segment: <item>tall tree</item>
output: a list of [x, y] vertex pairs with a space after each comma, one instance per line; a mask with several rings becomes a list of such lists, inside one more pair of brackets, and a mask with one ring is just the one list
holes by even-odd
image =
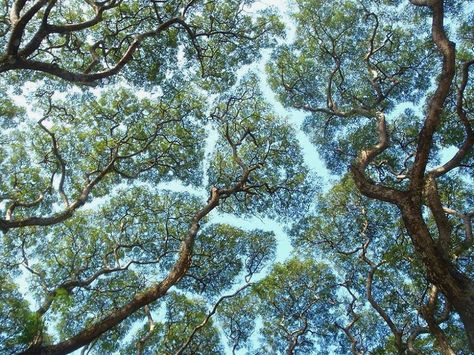
[[[472, 82], [470, 72], [474, 63], [471, 18], [472, 3], [435, 0], [400, 2], [375, 2], [299, 0], [294, 16], [297, 26], [295, 43], [277, 48], [269, 67], [271, 82], [284, 105], [303, 110], [310, 114], [306, 124], [329, 167], [340, 174], [349, 163], [352, 177], [359, 191], [366, 196], [396, 206], [413, 245], [417, 258], [412, 263], [421, 261], [434, 294], [441, 292], [460, 317], [472, 349], [474, 349], [474, 276], [472, 272], [472, 199], [468, 190], [472, 176], [474, 134], [472, 126]], [[445, 148], [455, 148], [455, 154], [439, 163]], [[367, 261], [373, 274], [380, 266], [376, 261]], [[431, 331], [436, 332], [436, 325], [426, 319]], [[379, 246], [381, 255], [387, 251], [384, 243]], [[399, 331], [391, 321], [393, 330]]]
[[[209, 352], [221, 349], [215, 327], [193, 324], [206, 318], [206, 307], [236, 282], [248, 282], [274, 255], [275, 242], [271, 233], [210, 224], [208, 215], [218, 207], [223, 211], [264, 216], [295, 216], [312, 196], [299, 148], [288, 123], [273, 114], [259, 92], [257, 77], [250, 75], [237, 82], [237, 68], [256, 59], [261, 48], [270, 45], [282, 27], [275, 14], [265, 11], [259, 15], [248, 11], [251, 1], [25, 1], [4, 1], [0, 21], [3, 52], [0, 58], [1, 83], [7, 94], [1, 98], [1, 166], [2, 294], [2, 326], [0, 339], [2, 352], [43, 353], [65, 353], [77, 350], [105, 352], [126, 349], [120, 341], [145, 318], [149, 327], [132, 345], [136, 350], [177, 351], [207, 347]], [[188, 187], [189, 192], [169, 191], [160, 184], [172, 181]], [[21, 92], [33, 114], [28, 116], [13, 98]], [[206, 142], [217, 139], [212, 156], [205, 157]], [[167, 313], [163, 319], [157, 319], [161, 298]], [[167, 295], [171, 286], [180, 291]], [[185, 334], [196, 325], [198, 332]], [[290, 198], [301, 193], [308, 198]], [[152, 340], [166, 337], [162, 344]], [[91, 90], [85, 84], [100, 87]]]
[[[293, 17], [297, 25], [294, 43], [277, 46], [268, 67], [269, 80], [283, 104], [309, 113], [304, 127], [333, 173], [341, 178], [327, 192], [316, 195], [318, 184], [309, 177], [294, 130], [286, 120], [274, 114], [259, 89], [260, 78], [239, 69], [259, 58], [260, 49], [274, 46], [284, 27], [273, 11], [250, 12], [252, 1], [110, 0], [102, 1], [6, 0], [0, 14], [0, 87], [5, 94], [0, 99], [0, 228], [2, 235], [0, 243], [0, 351], [7, 353], [66, 353], [81, 349], [83, 353], [222, 353], [226, 350], [281, 353], [452, 353], [474, 350], [473, 195], [473, 90], [470, 75], [473, 66], [472, 3], [437, 0], [409, 1], [295, 0]], [[272, 265], [278, 247], [274, 233], [212, 222], [216, 210], [238, 216], [280, 219], [291, 228], [295, 257]]]
[[[233, 78], [235, 65], [253, 61], [260, 45], [267, 43], [268, 35], [279, 28], [274, 14], [267, 13], [265, 17], [252, 18], [246, 10], [253, 2], [232, 0], [225, 3], [190, 1], [128, 1], [118, 0], [96, 1], [64, 1], [44, 0], [38, 1], [10, 0], [3, 3], [1, 46], [5, 48], [0, 60], [0, 72], [15, 70], [27, 70], [28, 76], [33, 71], [49, 74], [71, 82], [93, 84], [102, 79], [110, 78], [120, 72], [127, 74], [127, 79], [143, 86], [148, 80], [158, 85], [178, 69], [189, 74], [200, 71], [202, 76], [227, 81]], [[176, 64], [182, 56], [181, 66]]]
[[426, 279], [421, 260], [414, 257], [415, 251], [397, 209], [381, 201], [366, 198], [357, 189], [351, 177], [347, 174], [342, 180], [325, 193], [318, 197], [319, 207], [315, 213], [304, 218], [295, 226], [292, 232], [294, 246], [305, 256], [315, 258], [327, 258], [334, 263], [333, 271], [339, 276], [338, 289], [339, 303], [345, 310], [339, 310], [334, 324], [338, 331], [339, 352], [356, 354], [373, 353], [397, 353], [401, 354], [438, 353], [449, 354], [469, 352], [467, 337], [458, 318], [444, 295]]

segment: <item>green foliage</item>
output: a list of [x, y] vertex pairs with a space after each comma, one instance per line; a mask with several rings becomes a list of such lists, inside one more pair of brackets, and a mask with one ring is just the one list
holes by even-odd
[[[312, 115], [305, 121], [305, 127], [329, 168], [340, 175], [359, 150], [375, 143], [374, 121], [360, 113], [358, 109], [372, 112], [379, 110], [389, 114], [401, 103], [408, 102], [414, 104], [420, 101], [430, 84], [430, 77], [436, 68], [430, 65], [433, 47], [428, 40], [429, 33], [420, 31], [413, 20], [411, 6], [407, 5], [374, 3], [367, 5], [352, 1], [309, 1], [296, 1], [294, 15], [297, 29], [294, 44], [280, 46], [274, 51], [272, 60], [267, 67], [270, 83], [283, 103], [288, 106], [305, 110]], [[343, 118], [323, 110], [327, 106], [345, 114]]]
[[[267, 215], [273, 209], [281, 216], [286, 215], [291, 217], [305, 212], [311, 201], [313, 194], [318, 188], [317, 182], [309, 180], [308, 168], [304, 164], [302, 154], [292, 128], [284, 119], [275, 115], [266, 102], [259, 98], [261, 94], [258, 88], [258, 79], [254, 74], [243, 78], [242, 83], [234, 90], [223, 95], [219, 98], [211, 117], [217, 126], [219, 139], [212, 157], [209, 174], [209, 185], [219, 187], [232, 182], [247, 168], [254, 169], [247, 185], [251, 193], [243, 194], [236, 194], [229, 202], [225, 201], [222, 207], [224, 211], [244, 213], [250, 204], [253, 208], [250, 215], [261, 213]], [[276, 218], [276, 213], [270, 215]]]
[[211, 225], [202, 232], [195, 245], [193, 262], [187, 274], [177, 287], [211, 296], [217, 295], [230, 288], [234, 283], [239, 281], [237, 277], [243, 275], [248, 281], [253, 275], [258, 273], [274, 258], [276, 243], [273, 233], [265, 232], [258, 230], [244, 231], [228, 225]]
[[[169, 354], [174, 353], [182, 347], [188, 339], [195, 327], [202, 323], [206, 317], [206, 310], [205, 303], [197, 299], [187, 297], [179, 293], [171, 292], [166, 297], [164, 304], [164, 313], [150, 328], [150, 323], [144, 325], [128, 348], [128, 352], [135, 352], [137, 340], [146, 351], [145, 353], [154, 353]], [[220, 354], [224, 352], [220, 342], [218, 331], [211, 320], [191, 340], [182, 354], [207, 353]]]
[[[374, 265], [383, 262], [374, 274], [371, 289], [373, 299], [402, 331], [402, 338], [407, 340], [411, 331], [417, 328], [422, 321], [417, 311], [426, 302], [427, 286], [425, 273], [422, 262], [414, 257], [415, 253], [395, 207], [363, 197], [357, 190], [352, 179], [346, 175], [328, 191], [318, 197], [319, 205], [317, 213], [305, 217], [292, 228], [292, 241], [298, 253], [317, 259], [323, 258], [334, 262], [333, 271], [345, 281], [338, 284], [338, 301], [347, 311], [348, 320], [342, 311], [336, 313], [334, 321], [342, 327], [354, 321], [351, 331], [358, 343], [358, 348], [375, 353], [397, 353], [392, 332], [381, 316], [371, 305], [366, 298], [368, 287], [368, 275]], [[435, 338], [423, 336], [416, 339], [415, 348], [432, 351], [437, 347]], [[452, 334], [452, 348], [464, 352], [465, 344], [461, 345], [464, 334]], [[340, 351], [349, 351], [351, 346], [342, 330], [339, 336]], [[457, 320], [450, 318], [442, 325], [449, 328], [456, 327]], [[441, 299], [439, 306], [438, 317], [442, 312], [445, 300]], [[372, 334], [370, 338], [365, 337], [368, 333]]]
[[298, 345], [298, 350], [303, 352], [314, 350], [317, 344], [324, 349], [325, 340], [330, 339], [331, 335], [328, 328], [332, 324], [331, 303], [335, 303], [335, 278], [327, 265], [317, 263], [311, 259], [303, 260], [291, 259], [283, 264], [276, 264], [270, 274], [255, 287], [255, 292], [260, 300], [259, 310], [264, 320], [262, 332], [265, 350], [282, 352], [293, 344]]
[[246, 347], [253, 350], [256, 346], [251, 342], [250, 337], [256, 326], [257, 318], [262, 321], [259, 341], [262, 352], [283, 353], [290, 350], [298, 352], [324, 351], [332, 339], [331, 328], [333, 321], [333, 312], [336, 302], [336, 285], [335, 278], [327, 264], [317, 263], [311, 259], [303, 259], [292, 258], [285, 262], [275, 264], [267, 276], [256, 283], [249, 291], [230, 300], [224, 304], [218, 314], [222, 322], [223, 329], [229, 340], [229, 344], [234, 350]]
[[17, 288], [16, 284], [6, 275], [2, 273], [0, 277], [0, 322], [2, 326], [0, 330], [0, 350], [4, 353], [17, 353], [27, 348], [28, 344], [34, 340], [34, 339], [43, 328], [43, 322], [35, 313], [30, 311], [28, 302], [22, 299], [21, 295]]
[[[428, 325], [432, 316], [456, 353], [469, 352], [462, 321], [453, 313], [449, 298], [429, 282], [433, 280], [400, 212], [406, 203], [419, 203], [416, 208], [438, 251], [442, 246], [439, 215], [435, 214], [424, 185], [397, 205], [364, 197], [347, 171], [381, 141], [380, 116], [386, 117], [388, 143], [363, 168], [371, 188], [397, 188], [405, 198], [411, 191], [411, 173], [421, 142], [420, 134], [430, 129], [426, 117], [443, 63], [427, 22], [434, 12], [406, 1], [296, 0], [289, 5], [296, 30], [293, 42], [281, 42], [285, 30], [279, 14], [270, 8], [251, 13], [252, 0], [207, 1], [5, 1], [0, 13], [0, 90], [5, 93], [0, 99], [0, 251], [0, 353], [47, 352], [70, 342], [90, 353], [222, 354], [228, 349], [256, 353], [403, 353], [409, 345], [424, 353], [437, 353], [440, 343]], [[446, 32], [456, 43], [455, 75], [428, 145], [427, 164], [429, 170], [446, 160], [446, 153], [463, 145], [474, 111], [472, 80], [466, 80], [465, 67], [473, 57], [473, 2], [443, 1]], [[435, 177], [441, 212], [452, 230], [443, 259], [460, 276], [473, 277], [473, 252], [465, 222], [474, 204], [472, 185], [474, 155], [471, 148], [451, 173]], [[305, 163], [295, 127], [276, 113], [261, 93], [262, 76], [242, 71], [255, 63], [266, 47], [273, 51], [266, 67], [270, 86], [284, 106], [307, 112], [303, 128], [336, 179], [323, 193]], [[295, 252], [285, 261], [276, 263], [278, 244], [275, 233], [248, 227], [214, 223], [212, 217], [217, 211], [244, 219], [255, 217], [284, 223]]]

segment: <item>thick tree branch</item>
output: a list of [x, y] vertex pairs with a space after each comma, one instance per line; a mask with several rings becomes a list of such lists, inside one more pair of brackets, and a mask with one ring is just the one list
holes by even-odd
[[6, 61], [0, 64], [0, 73], [15, 69], [28, 69], [47, 73], [71, 82], [90, 84], [96, 81], [115, 75], [132, 59], [133, 55], [140, 45], [146, 38], [158, 36], [165, 31], [174, 25], [178, 24], [185, 28], [190, 34], [190, 29], [186, 23], [182, 18], [174, 17], [160, 24], [156, 30], [151, 31], [136, 35], [132, 42], [125, 51], [121, 58], [112, 68], [95, 73], [83, 73], [75, 72], [62, 68], [55, 63], [49, 63], [28, 59], [24, 56], [32, 53], [35, 49], [34, 47], [40, 44], [42, 39], [50, 33], [66, 31], [76, 31], [81, 30], [80, 26], [87, 26], [88, 24], [77, 25], [76, 27], [49, 27], [38, 34], [37, 38], [26, 47], [23, 56], [17, 56], [15, 52], [10, 53]]
[[432, 38], [442, 55], [443, 59], [442, 69], [435, 92], [431, 98], [429, 103], [427, 115], [419, 135], [415, 159], [411, 173], [410, 190], [416, 193], [421, 197], [421, 193], [423, 188], [425, 172], [433, 142], [433, 136], [439, 125], [441, 116], [446, 99], [449, 94], [451, 86], [455, 73], [455, 47], [454, 43], [450, 42], [444, 30], [444, 11], [443, 0], [434, 0], [430, 2], [433, 14], [432, 27]]
[[18, 52], [25, 29], [28, 23], [43, 6], [47, 4], [49, 0], [39, 0], [34, 3], [29, 10], [27, 10], [21, 17], [20, 13], [24, 6], [27, 0], [19, 0], [14, 3], [12, 8], [10, 17], [12, 26], [12, 30], [10, 36], [7, 46], [7, 53], [8, 61], [12, 61]]
[[49, 35], [55, 33], [60, 34], [64, 34], [83, 30], [91, 27], [101, 22], [103, 18], [104, 11], [117, 7], [123, 1], [117, 1], [113, 0], [108, 6], [105, 2], [101, 4], [96, 2], [88, 4], [94, 8], [95, 15], [92, 19], [79, 23], [74, 24], [54, 25], [48, 23], [48, 18], [52, 9], [55, 5], [57, 1], [50, 1], [44, 15], [40, 26], [35, 34], [31, 39], [17, 54], [21, 57], [26, 58], [31, 55], [37, 50], [38, 50], [43, 40]]
[[444, 332], [439, 326], [439, 321], [436, 321], [434, 314], [436, 308], [439, 290], [435, 285], [430, 287], [428, 303], [424, 306], [419, 309], [419, 312], [426, 321], [428, 325], [430, 331], [436, 338], [437, 344], [442, 351], [446, 355], [455, 355], [455, 353], [451, 347]]
[[452, 228], [451, 224], [445, 213], [443, 209], [442, 203], [439, 195], [437, 183], [436, 179], [430, 174], [428, 174], [425, 181], [424, 193], [430, 209], [435, 220], [438, 232], [438, 240], [441, 247], [447, 253], [449, 248], [451, 238]]
[[474, 211], [469, 212], [464, 214], [450, 208], [443, 207], [444, 212], [449, 213], [447, 214], [453, 215], [463, 220], [464, 229], [465, 233], [465, 237], [461, 244], [453, 251], [454, 257], [457, 258], [470, 248], [474, 243], [472, 228], [472, 219], [474, 216]]
[[369, 197], [397, 204], [403, 198], [403, 194], [401, 191], [377, 184], [366, 175], [365, 171], [368, 166], [376, 157], [384, 152], [389, 147], [389, 137], [386, 125], [385, 116], [382, 111], [375, 114], [377, 121], [378, 143], [372, 147], [361, 151], [358, 156], [357, 160], [352, 164], [351, 169], [356, 185], [363, 194]]
[[59, 343], [51, 345], [38, 345], [30, 348], [23, 352], [23, 354], [55, 354], [72, 352], [86, 345], [99, 337], [104, 333], [120, 323], [134, 312], [164, 296], [170, 288], [174, 285], [185, 275], [191, 264], [192, 252], [195, 240], [199, 230], [201, 221], [218, 205], [221, 198], [226, 197], [241, 191], [249, 176], [252, 170], [246, 169], [237, 183], [229, 188], [219, 189], [214, 187], [211, 192], [211, 195], [206, 205], [195, 214], [191, 222], [186, 236], [181, 244], [178, 258], [168, 275], [160, 282], [155, 284], [146, 290], [135, 295], [128, 303], [117, 309], [108, 316], [90, 325], [72, 337]]

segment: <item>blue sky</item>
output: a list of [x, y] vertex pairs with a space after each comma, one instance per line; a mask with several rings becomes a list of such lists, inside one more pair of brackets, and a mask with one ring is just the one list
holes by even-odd
[[[261, 60], [254, 65], [245, 68], [248, 70], [253, 70], [257, 72], [260, 77], [261, 89], [266, 99], [273, 107], [276, 113], [286, 118], [296, 131], [296, 136], [302, 149], [305, 161], [312, 172], [322, 182], [324, 186], [328, 186], [331, 180], [331, 176], [321, 160], [314, 146], [310, 142], [309, 138], [301, 129], [302, 123], [305, 117], [304, 113], [293, 110], [286, 110], [281, 104], [276, 101], [273, 93], [266, 82], [265, 75], [265, 64], [270, 56], [271, 50], [266, 50]], [[261, 220], [257, 217], [249, 218], [240, 218], [234, 215], [221, 213], [215, 209], [210, 216], [211, 223], [226, 223], [247, 230], [259, 229], [274, 232], [278, 242], [276, 261], [282, 261], [288, 258], [291, 254], [292, 250], [289, 238], [285, 230], [285, 225], [267, 218]], [[276, 6], [280, 11], [287, 28], [288, 33], [286, 41], [291, 41], [294, 36], [294, 28], [288, 25], [291, 23], [289, 17], [286, 13], [288, 8], [286, 1], [282, 0], [276, 1], [259, 1], [251, 8], [252, 12], [269, 6]], [[160, 188], [178, 191], [187, 191], [190, 189], [177, 182], [161, 184]], [[23, 277], [17, 280], [25, 294], [28, 295], [26, 281]], [[445, 151], [442, 158], [446, 161], [454, 152], [454, 148]], [[18, 103], [29, 108], [27, 102], [19, 96], [17, 96]], [[208, 193], [204, 189], [195, 191], [206, 199]], [[211, 134], [208, 144], [209, 151], [213, 146], [213, 140], [215, 141]], [[37, 120], [39, 116], [33, 111], [29, 110], [31, 118]], [[254, 342], [259, 334], [255, 331]], [[264, 276], [258, 274], [257, 278]], [[93, 204], [88, 206], [93, 209]]]

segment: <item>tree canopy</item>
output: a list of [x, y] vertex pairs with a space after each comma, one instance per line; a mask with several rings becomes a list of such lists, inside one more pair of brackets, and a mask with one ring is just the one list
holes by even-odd
[[[188, 354], [246, 353], [329, 354], [466, 354], [474, 350], [473, 145], [474, 2], [443, 0], [375, 1], [337, 0], [292, 0], [288, 18], [269, 7], [256, 11], [254, 1], [108, 0], [102, 1], [6, 0], [0, 14], [0, 84], [4, 93], [0, 99], [0, 210], [0, 352], [31, 354], [87, 353]], [[306, 161], [297, 131], [307, 133], [333, 177], [325, 186]], [[271, 101], [262, 92], [265, 80], [286, 109], [306, 114], [302, 128], [276, 112]], [[253, 217], [285, 226], [286, 235], [250, 224]], [[269, 54], [265, 73], [257, 73], [256, 64], [264, 50]], [[282, 252], [282, 238], [290, 238], [293, 251]], [[285, 39], [285, 28], [295, 30]]]

